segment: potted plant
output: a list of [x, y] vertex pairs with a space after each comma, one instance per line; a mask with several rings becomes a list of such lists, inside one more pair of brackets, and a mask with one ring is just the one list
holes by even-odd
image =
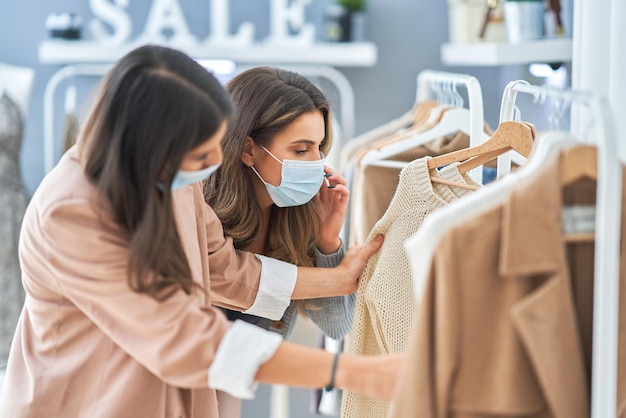
[[505, 0], [503, 6], [505, 25], [508, 39], [510, 43], [516, 43], [539, 39], [543, 38], [543, 28], [545, 8], [544, 0]]
[[365, 40], [365, 11], [367, 4], [367, 0], [335, 0], [335, 4], [328, 7], [325, 13], [324, 24], [324, 34], [326, 39], [330, 41], [344, 42], [361, 41]]
[[363, 12], [366, 8], [367, 0], [336, 0], [337, 4], [347, 10], [351, 13]]

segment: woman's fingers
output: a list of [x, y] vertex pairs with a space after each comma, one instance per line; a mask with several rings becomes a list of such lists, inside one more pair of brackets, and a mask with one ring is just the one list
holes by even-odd
[[324, 169], [326, 180], [326, 182], [328, 187], [333, 188], [332, 186], [342, 185], [347, 187], [347, 180], [342, 176], [326, 165]]

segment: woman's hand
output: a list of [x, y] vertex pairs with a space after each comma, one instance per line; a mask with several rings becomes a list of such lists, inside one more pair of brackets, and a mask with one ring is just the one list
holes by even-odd
[[357, 290], [358, 279], [366, 265], [367, 261], [374, 253], [380, 249], [383, 241], [383, 236], [379, 235], [367, 243], [362, 245], [350, 247], [338, 267], [332, 268], [298, 267], [298, 274], [296, 283], [291, 296], [292, 300], [306, 299], [322, 297], [339, 296], [350, 294]]
[[[259, 367], [255, 380], [260, 382], [273, 384], [279, 383], [291, 386], [310, 387], [322, 387], [330, 382], [332, 371], [333, 355], [323, 350], [301, 346], [283, 340], [273, 356]], [[351, 390], [367, 396], [388, 400], [392, 400], [401, 369], [404, 363], [405, 354], [394, 354], [374, 356], [367, 356], [347, 354], [341, 354], [337, 361], [334, 383], [335, 387]]]
[[345, 178], [330, 168], [325, 166], [326, 178], [322, 185], [318, 194], [318, 198], [320, 210], [320, 228], [316, 235], [315, 244], [320, 251], [325, 254], [330, 254], [335, 252], [339, 249], [341, 242], [339, 235], [346, 215], [349, 197], [350, 192], [347, 187], [347, 182]]
[[374, 239], [367, 243], [362, 245], [353, 246], [349, 248], [341, 262], [336, 268], [340, 270], [345, 276], [339, 279], [348, 285], [353, 289], [346, 294], [356, 291], [358, 283], [358, 279], [362, 273], [366, 265], [369, 258], [380, 249], [383, 241], [383, 235], [377, 235]]
[[343, 354], [339, 358], [336, 377], [336, 386], [344, 389], [348, 389], [366, 396], [387, 400], [392, 400], [399, 375], [405, 359], [405, 354], [393, 354], [377, 356], [361, 356], [347, 355]]

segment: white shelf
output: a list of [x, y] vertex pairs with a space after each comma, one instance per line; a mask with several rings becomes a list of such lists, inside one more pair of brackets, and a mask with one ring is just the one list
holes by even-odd
[[[315, 43], [311, 45], [281, 46], [261, 42], [246, 46], [237, 47], [202, 44], [182, 49], [187, 53], [197, 59], [228, 59], [241, 64], [259, 64], [263, 63], [280, 64], [297, 64], [357, 67], [372, 66], [376, 64], [377, 58], [377, 49], [375, 44], [366, 42], [334, 43]], [[108, 48], [97, 42], [85, 41], [45, 40], [39, 44], [39, 59], [41, 63], [50, 64], [99, 63], [112, 63], [140, 44], [136, 42], [131, 42], [115, 48]]]
[[441, 57], [443, 64], [451, 66], [492, 66], [524, 64], [535, 62], [569, 62], [572, 58], [572, 39], [545, 39], [517, 44], [503, 43], [491, 43], [443, 44], [441, 48]]

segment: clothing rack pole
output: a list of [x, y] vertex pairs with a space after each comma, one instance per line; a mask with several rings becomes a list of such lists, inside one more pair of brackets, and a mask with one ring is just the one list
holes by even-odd
[[46, 86], [44, 92], [43, 108], [44, 126], [44, 174], [50, 172], [55, 164], [54, 116], [54, 93], [61, 82], [66, 79], [77, 75], [94, 76], [101, 76], [105, 74], [111, 66], [110, 65], [88, 64], [70, 64], [62, 67], [51, 77]]
[[593, 143], [598, 147], [598, 193], [596, 213], [596, 226], [594, 280], [592, 374], [591, 418], [616, 417], [617, 381], [618, 329], [620, 249], [622, 176], [620, 167], [624, 162], [619, 153], [609, 105], [605, 100], [584, 92], [561, 91], [545, 87], [532, 86], [526, 83], [513, 81], [508, 84], [503, 95], [500, 120], [512, 120], [515, 107], [515, 100], [518, 92], [530, 94], [537, 100], [548, 98], [577, 102], [588, 107], [590, 111], [594, 130], [580, 140]]
[[[452, 83], [455, 87], [459, 85], [466, 87], [468, 97], [468, 107], [470, 115], [470, 147], [480, 145], [484, 121], [484, 109], [482, 91], [478, 79], [471, 75], [431, 70], [422, 70], [417, 77], [416, 104], [434, 97], [432, 96], [437, 90], [437, 83], [448, 82]], [[482, 170], [479, 168], [469, 171], [473, 179], [480, 184], [482, 183]]]

